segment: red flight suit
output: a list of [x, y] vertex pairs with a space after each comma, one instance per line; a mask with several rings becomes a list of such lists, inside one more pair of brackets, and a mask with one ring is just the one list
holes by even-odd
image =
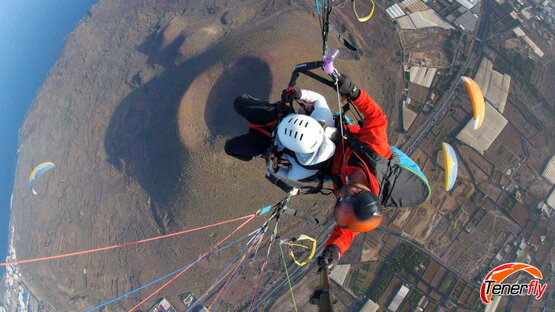
[[[364, 90], [360, 89], [360, 95], [353, 103], [363, 115], [364, 122], [362, 127], [350, 125], [345, 126], [352, 134], [373, 151], [383, 157], [389, 159], [392, 152], [389, 145], [387, 134], [387, 124], [386, 115], [378, 104]], [[377, 195], [379, 194], [379, 184], [375, 176], [369, 171], [359, 167], [348, 165], [348, 161], [352, 153], [347, 144], [345, 147], [345, 154], [342, 156], [343, 146], [346, 142], [343, 139], [338, 145], [332, 161], [331, 175], [338, 175], [343, 184], [348, 184], [348, 176], [358, 170], [364, 174], [370, 187], [370, 190]], [[325, 246], [334, 245], [339, 247], [341, 257], [350, 246], [353, 240], [358, 233], [336, 226], [333, 231]], [[334, 184], [334, 194], [338, 190], [337, 185]]]

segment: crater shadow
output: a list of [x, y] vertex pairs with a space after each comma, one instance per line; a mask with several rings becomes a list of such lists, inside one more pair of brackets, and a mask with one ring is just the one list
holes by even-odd
[[[171, 55], [172, 51], [165, 49], [161, 51], [152, 47], [152, 43], [142, 43], [140, 50], [149, 52], [149, 62], [157, 61], [165, 66], [164, 71], [133, 91], [120, 102], [111, 117], [104, 140], [105, 149], [108, 156], [108, 162], [129, 177], [135, 179], [153, 200], [155, 214], [159, 214], [155, 206], [173, 204], [182, 189], [180, 185], [188, 153], [180, 138], [178, 122], [178, 114], [180, 102], [185, 93], [196, 91], [189, 88], [197, 77], [216, 64], [234, 63], [218, 81], [210, 94], [207, 117], [208, 125], [213, 133], [231, 135], [239, 132], [244, 123], [238, 118], [234, 119], [229, 116], [236, 115], [232, 107], [232, 99], [244, 92], [249, 92], [257, 96], [264, 97], [268, 95], [271, 84], [269, 67], [257, 58], [248, 57], [234, 62], [238, 55], [233, 53], [226, 53], [233, 37], [218, 43], [203, 53], [177, 65], [173, 62], [160, 61], [163, 55]], [[157, 37], [151, 35], [150, 40], [158, 41]], [[171, 45], [175, 50], [178, 45]], [[191, 116], [198, 119], [201, 116]], [[241, 78], [245, 75], [247, 80]]]
[[177, 108], [184, 86], [179, 86], [170, 83], [177, 69], [170, 69], [129, 94], [118, 106], [112, 116], [105, 138], [105, 148], [108, 155], [108, 161], [127, 176], [134, 178], [149, 195], [158, 203], [165, 203], [169, 199], [180, 176], [180, 166], [186, 155], [186, 150], [181, 146], [177, 126]]
[[241, 58], [231, 66], [227, 67], [214, 85], [210, 91], [205, 110], [205, 121], [212, 135], [235, 136], [245, 133], [247, 128], [247, 121], [235, 112], [233, 106], [233, 101], [237, 96], [247, 93], [254, 97], [262, 99], [267, 99], [271, 91], [272, 81], [272, 76], [268, 64], [259, 58], [250, 56]]

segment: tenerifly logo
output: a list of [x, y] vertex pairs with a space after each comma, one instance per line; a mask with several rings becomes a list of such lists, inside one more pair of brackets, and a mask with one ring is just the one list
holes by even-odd
[[[547, 284], [542, 284], [538, 281], [543, 278], [541, 271], [534, 266], [523, 263], [513, 262], [515, 263], [506, 263], [495, 268], [488, 273], [481, 284], [480, 293], [481, 300], [486, 304], [490, 302], [493, 295], [504, 295], [519, 296], [530, 295], [535, 296], [536, 299], [540, 299], [546, 290]], [[513, 283], [503, 283], [504, 280], [513, 274], [522, 271], [524, 271], [536, 278], [525, 284]]]

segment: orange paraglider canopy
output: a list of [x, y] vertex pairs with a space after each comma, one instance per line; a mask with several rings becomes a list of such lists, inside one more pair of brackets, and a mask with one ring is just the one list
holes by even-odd
[[480, 88], [478, 84], [472, 79], [464, 76], [460, 78], [464, 81], [464, 82], [471, 100], [473, 110], [474, 130], [480, 128], [484, 120], [485, 112], [485, 104], [484, 97]]

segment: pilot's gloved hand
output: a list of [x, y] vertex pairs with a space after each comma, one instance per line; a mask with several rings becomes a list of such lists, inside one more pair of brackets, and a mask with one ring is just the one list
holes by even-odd
[[360, 93], [360, 89], [353, 83], [349, 76], [345, 75], [341, 75], [338, 80], [339, 92], [341, 95], [346, 97], [350, 99], [351, 100], [355, 100], [359, 97]]
[[298, 113], [300, 114], [309, 115], [313, 112], [314, 108], [313, 104], [309, 103], [305, 103], [299, 108]]
[[329, 270], [332, 270], [337, 264], [339, 260], [340, 256], [340, 248], [335, 245], [330, 245], [324, 249], [319, 257], [317, 258], [318, 266], [322, 267], [326, 267], [326, 265]]
[[296, 86], [294, 87], [287, 87], [289, 88], [283, 90], [281, 96], [282, 103], [283, 102], [290, 102], [295, 99], [300, 99], [302, 93], [301, 88], [300, 88]]

